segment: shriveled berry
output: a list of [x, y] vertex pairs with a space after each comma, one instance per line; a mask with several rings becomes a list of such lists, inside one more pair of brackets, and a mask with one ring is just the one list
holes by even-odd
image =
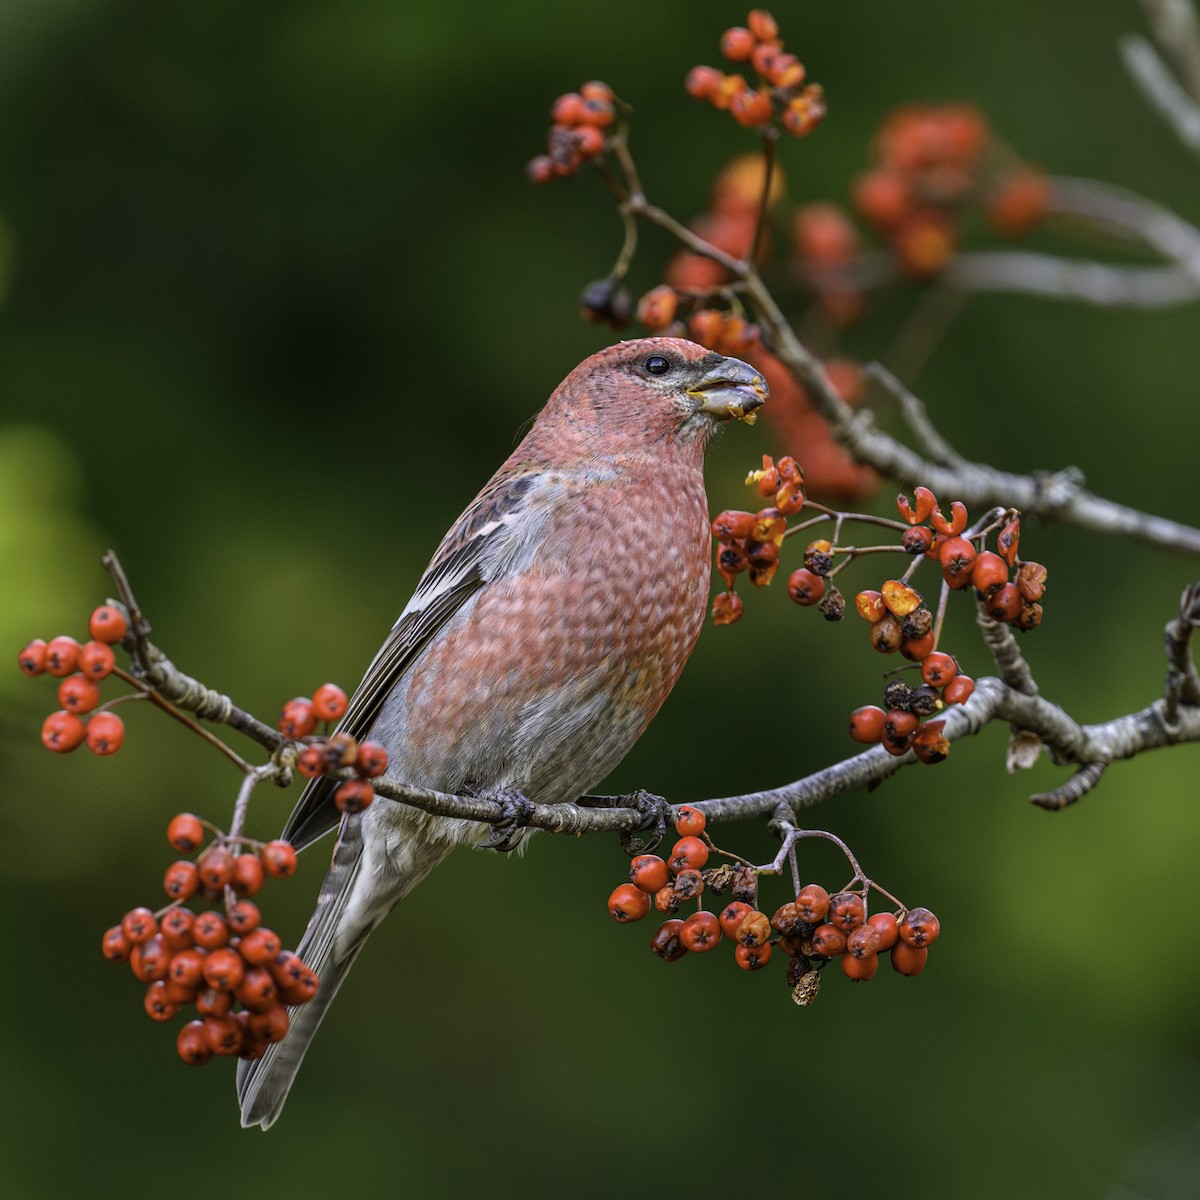
[[770, 922], [765, 913], [754, 909], [741, 923], [737, 928], [734, 939], [742, 945], [754, 947], [763, 945], [769, 941], [771, 932]]
[[869, 923], [864, 923], [848, 935], [846, 949], [847, 955], [859, 958], [875, 957], [881, 948], [882, 938], [879, 930]]
[[1028, 561], [1021, 564], [1016, 574], [1016, 583], [1022, 597], [1026, 602], [1033, 603], [1041, 600], [1044, 594], [1048, 573], [1046, 567], [1039, 563]]
[[693, 868], [684, 868], [676, 873], [672, 888], [676, 895], [682, 900], [691, 900], [701, 895], [704, 889], [703, 878], [699, 869]]
[[669, 884], [660, 889], [654, 894], [653, 901], [654, 906], [657, 911], [672, 915], [677, 912], [682, 902], [673, 885]]
[[892, 653], [898, 650], [905, 639], [901, 623], [893, 614], [887, 613], [877, 622], [870, 626], [870, 640], [873, 647], [881, 653]]
[[608, 900], [608, 910], [617, 922], [630, 923], [641, 919], [646, 916], [650, 908], [650, 898], [648, 894], [632, 884], [622, 884], [613, 891]]
[[713, 601], [711, 613], [714, 624], [720, 626], [735, 623], [742, 615], [744, 607], [742, 599], [736, 592], [729, 591], [716, 594]]
[[653, 953], [667, 962], [673, 962], [684, 956], [688, 951], [680, 936], [684, 924], [683, 920], [676, 918], [664, 922], [655, 932], [651, 940], [650, 947]]

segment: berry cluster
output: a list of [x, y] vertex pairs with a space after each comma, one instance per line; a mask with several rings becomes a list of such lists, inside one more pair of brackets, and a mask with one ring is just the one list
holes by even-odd
[[805, 136], [819, 125], [826, 112], [824, 92], [820, 84], [805, 84], [806, 69], [794, 54], [785, 52], [777, 21], [767, 10], [755, 9], [748, 14], [746, 27], [731, 27], [720, 38], [720, 50], [729, 62], [747, 65], [756, 75], [753, 84], [741, 73], [726, 73], [714, 67], [697, 66], [686, 76], [685, 87], [689, 94], [731, 114], [738, 123], [747, 127], [766, 127], [777, 121], [784, 130], [795, 136]]
[[43, 745], [54, 752], [67, 753], [85, 743], [93, 753], [103, 756], [115, 753], [124, 742], [124, 722], [108, 708], [118, 700], [101, 705], [100, 683], [116, 668], [113, 646], [126, 636], [128, 625], [126, 614], [117, 606], [108, 603], [95, 609], [88, 620], [90, 640], [83, 643], [68, 635], [59, 635], [50, 640], [34, 639], [18, 655], [19, 668], [29, 677], [46, 674], [61, 680], [58, 691], [60, 709], [47, 717], [40, 732]]
[[852, 199], [859, 212], [888, 243], [901, 268], [916, 277], [929, 277], [943, 269], [956, 252], [968, 203], [982, 199], [984, 215], [997, 231], [1010, 237], [1025, 233], [1045, 216], [1051, 191], [1046, 178], [1024, 163], [985, 170], [989, 150], [993, 161], [999, 156], [985, 118], [976, 108], [966, 105], [941, 106], [913, 105], [895, 109], [883, 122], [875, 138], [875, 165], [856, 181]]
[[[818, 974], [832, 959], [841, 959], [843, 972], [851, 979], [868, 980], [876, 973], [880, 954], [890, 952], [895, 971], [914, 976], [924, 968], [929, 946], [937, 937], [941, 926], [930, 910], [919, 908], [866, 916], [865, 891], [844, 891], [833, 896], [817, 883], [800, 888], [795, 900], [783, 904], [770, 917], [757, 906], [759, 869], [739, 860], [735, 865], [707, 867], [711, 852], [721, 853], [705, 832], [706, 817], [698, 808], [682, 805], [674, 827], [681, 836], [666, 859], [654, 854], [638, 854], [630, 861], [629, 882], [619, 885], [608, 898], [609, 913], [621, 924], [642, 920], [653, 908], [669, 917], [654, 932], [650, 945], [652, 952], [667, 962], [677, 961], [689, 952], [708, 953], [725, 939], [733, 944], [736, 964], [745, 971], [765, 968], [776, 947], [789, 958], [787, 977], [798, 1003], [809, 1004], [816, 993]], [[719, 912], [703, 909], [703, 894], [731, 895]], [[685, 918], [675, 916], [683, 904], [696, 899], [698, 909]]]
[[[171, 1021], [183, 1007], [194, 1005], [197, 1015], [180, 1029], [176, 1043], [179, 1056], [188, 1064], [201, 1065], [214, 1055], [256, 1058], [288, 1032], [288, 1008], [309, 1002], [318, 990], [318, 977], [294, 952], [283, 949], [279, 935], [262, 924], [259, 907], [250, 899], [263, 885], [266, 876], [284, 878], [295, 873], [298, 857], [288, 841], [255, 842], [231, 838], [191, 813], [175, 815], [167, 827], [168, 842], [183, 857], [167, 868], [162, 885], [171, 903], [156, 912], [147, 907], [135, 907], [102, 936], [102, 953], [112, 962], [128, 962], [135, 976], [147, 986], [143, 1008], [154, 1021]], [[186, 903], [193, 899], [220, 905], [194, 911]]]
[[555, 100], [551, 110], [552, 123], [547, 139], [547, 153], [535, 157], [528, 162], [525, 172], [532, 183], [543, 184], [555, 179], [572, 175], [588, 162], [598, 157], [606, 147], [606, 132], [616, 120], [617, 102], [612, 88], [600, 81], [591, 81], [583, 85], [578, 93], [566, 93]]

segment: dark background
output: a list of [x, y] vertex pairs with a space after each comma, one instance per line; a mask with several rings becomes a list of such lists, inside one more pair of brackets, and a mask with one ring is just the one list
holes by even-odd
[[[813, 1010], [795, 1009], [779, 970], [745, 976], [722, 954], [666, 966], [645, 952], [650, 927], [615, 928], [603, 904], [625, 869], [616, 838], [537, 839], [525, 860], [458, 853], [375, 936], [311, 1052], [282, 1122], [267, 1136], [238, 1130], [230, 1066], [182, 1067], [169, 1030], [144, 1020], [139, 984], [99, 958], [100, 932], [135, 903], [156, 903], [168, 817], [183, 808], [226, 817], [238, 780], [219, 757], [150, 712], [128, 710], [128, 744], [117, 759], [51, 758], [36, 743], [53, 688], [10, 671], [0, 676], [0, 893], [9, 969], [0, 997], [0, 1189], [7, 1195], [585, 1195], [686, 1193], [1117, 1198], [1196, 1195], [1198, 1090], [1195, 747], [1118, 764], [1086, 802], [1052, 817], [1024, 800], [1064, 776], [1050, 766], [1007, 777], [1001, 727], [955, 749], [950, 761], [830, 805], [812, 819], [850, 839], [868, 870], [909, 903], [934, 907], [946, 932], [921, 980], [884, 973], [868, 988], [831, 977]], [[163, 645], [181, 666], [263, 714], [330, 677], [352, 687], [441, 535], [566, 370], [612, 335], [576, 319], [578, 288], [609, 269], [620, 227], [594, 178], [531, 190], [521, 168], [540, 148], [550, 100], [588, 78], [604, 77], [637, 107], [634, 142], [651, 197], [684, 217], [702, 208], [713, 171], [751, 140], [728, 120], [687, 99], [679, 81], [744, 11], [712, 2], [492, 5], [364, 0], [260, 4], [10, 3], [0, 7], [0, 243], [7, 294], [0, 309], [0, 634], [14, 651], [31, 636], [76, 632], [108, 589], [97, 555], [118, 548]], [[1019, 152], [1052, 170], [1134, 187], [1197, 220], [1196, 169], [1122, 73], [1115, 39], [1143, 23], [1136, 3], [815, 2], [777, 10], [790, 43], [830, 92], [828, 124], [784, 153], [794, 198], [843, 197], [884, 111], [909, 99], [975, 101]], [[916, 383], [942, 428], [964, 452], [1012, 470], [1079, 465], [1097, 492], [1196, 524], [1196, 308], [1141, 314], [995, 296], [974, 301]], [[706, 630], [679, 690], [609, 786], [645, 786], [680, 801], [778, 784], [847, 754], [845, 712], [875, 697], [879, 668], [854, 621], [830, 627], [774, 590], [751, 595], [740, 626]], [[1021, 550], [1051, 565], [1046, 625], [1023, 642], [1046, 694], [1091, 721], [1143, 706], [1162, 688], [1161, 629], [1196, 564], [1090, 534], [1028, 527]], [[734, 429], [713, 454], [708, 487], [714, 508], [744, 504], [741, 476], [771, 441], [764, 425]], [[320, 847], [263, 904], [289, 940], [302, 929], [327, 853]], [[912, 294], [905, 293], [848, 340], [861, 356], [884, 356]], [[295, 797], [262, 794], [251, 831], [272, 835]], [[648, 234], [634, 283], [657, 283], [668, 245]], [[964, 612], [950, 633], [967, 669], [987, 670]], [[824, 845], [804, 855], [810, 875], [839, 886], [844, 867]], [[772, 853], [763, 830], [737, 826], [721, 839], [753, 857]]]

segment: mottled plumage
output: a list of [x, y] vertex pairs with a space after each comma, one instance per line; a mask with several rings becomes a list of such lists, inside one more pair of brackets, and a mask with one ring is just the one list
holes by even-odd
[[[710, 551], [701, 462], [717, 423], [761, 405], [766, 386], [753, 368], [678, 339], [653, 338], [619, 344], [587, 359], [557, 388], [525, 438], [451, 528], [351, 702], [341, 728], [387, 746], [390, 777], [437, 790], [485, 794], [511, 789], [541, 804], [574, 800], [598, 784], [628, 752], [675, 684], [700, 631], [707, 603]], [[360, 817], [341, 820], [332, 863], [298, 952], [322, 979], [317, 999], [292, 1012], [292, 1030], [259, 1060], [239, 1063], [238, 1084], [243, 1124], [268, 1126], [276, 1119], [311, 1036], [368, 934], [402, 897], [456, 845], [480, 842], [489, 832], [476, 823], [432, 816], [379, 797]], [[328, 781], [310, 782], [283, 834], [301, 847], [339, 823]]]

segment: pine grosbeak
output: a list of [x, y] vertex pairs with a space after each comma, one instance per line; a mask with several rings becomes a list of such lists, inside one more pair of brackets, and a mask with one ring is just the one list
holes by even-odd
[[[620, 762], [662, 704], [689, 656], [704, 621], [709, 586], [710, 540], [702, 468], [705, 449], [721, 421], [751, 414], [768, 392], [754, 368], [683, 339], [649, 338], [617, 344], [585, 360], [556, 389], [527, 435], [450, 530], [351, 701], [342, 729], [386, 746], [391, 778], [453, 794], [521, 794], [538, 803], [570, 802], [587, 793]], [[488, 831], [475, 822], [436, 816], [378, 797], [361, 815], [341, 819], [332, 862], [298, 953], [320, 976], [319, 992], [309, 1004], [292, 1010], [290, 1032], [259, 1059], [239, 1063], [238, 1090], [243, 1125], [268, 1127], [277, 1119], [308, 1043], [371, 930], [455, 845], [481, 843]], [[300, 849], [339, 823], [330, 780], [310, 781], [283, 833]]]

